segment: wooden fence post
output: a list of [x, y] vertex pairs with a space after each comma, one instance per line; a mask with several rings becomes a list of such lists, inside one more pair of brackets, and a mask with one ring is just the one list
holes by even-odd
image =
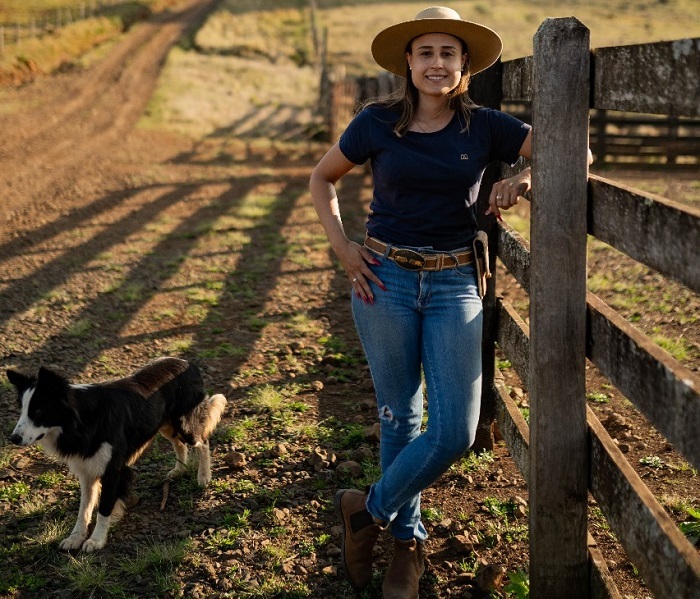
[[[498, 227], [494, 215], [485, 216], [488, 205], [488, 199], [492, 186], [501, 176], [501, 164], [491, 164], [484, 173], [477, 202], [477, 219], [480, 229], [488, 233], [491, 279], [488, 283], [486, 295], [483, 300], [484, 318], [482, 348], [482, 391], [480, 415], [474, 443], [472, 449], [476, 452], [487, 450], [493, 450], [494, 444], [493, 426], [496, 416], [496, 402], [494, 382], [495, 374], [495, 352], [497, 320], [496, 288], [497, 284], [496, 267]], [[476, 76], [470, 84], [470, 95], [476, 103], [488, 107], [500, 109], [502, 96], [502, 70], [500, 59], [496, 64]]]
[[533, 98], [533, 200], [531, 220], [530, 385], [530, 596], [540, 599], [584, 599], [590, 597], [587, 554], [587, 514], [588, 450], [585, 389], [587, 161], [590, 71], [590, 31], [575, 18], [545, 19], [534, 37]]

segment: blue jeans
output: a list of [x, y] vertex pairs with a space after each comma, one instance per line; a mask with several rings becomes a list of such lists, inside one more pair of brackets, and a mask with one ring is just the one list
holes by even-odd
[[[401, 540], [428, 538], [421, 520], [420, 507], [420, 492], [437, 480], [473, 443], [479, 416], [481, 389], [482, 304], [478, 294], [474, 264], [435, 272], [418, 272], [405, 270], [388, 258], [377, 256], [380, 265], [371, 267], [387, 288], [385, 292], [372, 284], [374, 304], [367, 303], [353, 294], [352, 303], [353, 317], [369, 364], [377, 398], [381, 433], [380, 454], [382, 477], [371, 487], [367, 501], [367, 509], [374, 517], [391, 524], [392, 535]], [[423, 407], [423, 372], [427, 392], [427, 423], [422, 433]]]

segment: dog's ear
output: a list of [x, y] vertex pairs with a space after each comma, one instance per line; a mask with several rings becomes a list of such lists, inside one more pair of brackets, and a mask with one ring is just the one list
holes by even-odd
[[14, 370], [8, 369], [6, 371], [7, 377], [11, 384], [15, 386], [16, 388], [21, 389], [27, 388], [31, 386], [33, 379]]
[[50, 369], [44, 367], [40, 367], [37, 378], [37, 389], [49, 394], [55, 403], [65, 406], [69, 410], [74, 413], [76, 419], [79, 415], [74, 392], [68, 379]]
[[79, 411], [74, 392], [68, 379], [50, 369], [44, 367], [40, 367], [37, 379], [37, 389], [41, 389], [49, 393], [55, 405], [69, 411], [72, 415], [69, 426], [74, 427], [77, 429], [82, 425]]
[[69, 386], [67, 379], [51, 370], [42, 366], [39, 370], [37, 378], [37, 385], [49, 385], [54, 391], [67, 390]]

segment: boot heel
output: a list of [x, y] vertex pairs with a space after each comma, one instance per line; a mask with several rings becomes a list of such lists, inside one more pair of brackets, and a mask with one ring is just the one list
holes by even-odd
[[373, 522], [372, 518], [365, 506], [367, 495], [360, 491], [352, 489], [338, 490], [334, 497], [334, 508], [342, 526], [341, 539], [341, 562], [346, 577], [353, 588], [359, 591], [367, 587], [371, 581], [372, 577], [373, 548], [381, 530], [379, 526]]

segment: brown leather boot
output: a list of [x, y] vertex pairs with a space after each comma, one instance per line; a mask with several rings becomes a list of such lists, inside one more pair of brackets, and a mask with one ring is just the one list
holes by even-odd
[[419, 593], [419, 581], [425, 569], [423, 544], [415, 539], [404, 541], [395, 538], [393, 559], [385, 577], [383, 585], [383, 599], [418, 599]]
[[334, 499], [335, 509], [342, 525], [341, 560], [345, 574], [351, 585], [356, 590], [361, 590], [368, 586], [372, 577], [373, 548], [382, 529], [374, 520], [365, 507], [367, 494], [359, 490], [345, 489], [337, 492]]

